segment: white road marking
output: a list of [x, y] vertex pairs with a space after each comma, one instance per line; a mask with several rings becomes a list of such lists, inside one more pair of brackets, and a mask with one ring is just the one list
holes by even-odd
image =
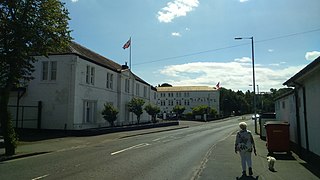
[[38, 180], [46, 177], [50, 175], [48, 174], [41, 176], [31, 179], [34, 180]]
[[143, 143], [141, 144], [140, 144], [127, 148], [121, 150], [111, 153], [111, 155], [119, 154], [120, 153], [133, 149], [141, 148], [146, 146], [151, 145], [147, 143]]
[[77, 146], [73, 146], [71, 147], [58, 150], [57, 151], [57, 152], [61, 152], [71, 150], [82, 148], [87, 147], [87, 145], [79, 145]]
[[153, 141], [158, 141], [162, 139], [163, 138], [159, 138], [152, 140]]

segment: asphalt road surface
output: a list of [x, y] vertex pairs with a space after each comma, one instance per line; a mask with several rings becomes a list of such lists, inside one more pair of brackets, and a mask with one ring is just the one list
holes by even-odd
[[[205, 167], [207, 160], [212, 150], [218, 142], [226, 138], [233, 132], [238, 129], [239, 117], [235, 117], [225, 121], [204, 123], [204, 124], [183, 129], [142, 135], [114, 140], [101, 141], [97, 143], [84, 144], [74, 149], [63, 149], [56, 152], [30, 157], [8, 161], [0, 163], [0, 179], [27, 179], [31, 180], [44, 179], [110, 179], [157, 180], [162, 180], [197, 179]], [[94, 142], [95, 137], [90, 137]]]

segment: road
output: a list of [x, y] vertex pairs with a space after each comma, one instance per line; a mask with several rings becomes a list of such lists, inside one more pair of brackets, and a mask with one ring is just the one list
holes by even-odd
[[[73, 149], [63, 149], [56, 152], [30, 157], [3, 162], [0, 165], [0, 179], [67, 179], [130, 179], [143, 180], [172, 179], [176, 180], [181, 179], [197, 179], [203, 170], [211, 152], [217, 143], [227, 137], [238, 128], [239, 116], [225, 121], [204, 123], [204, 124], [183, 129], [142, 135], [114, 140], [113, 141], [107, 140], [96, 143], [85, 144]], [[95, 137], [90, 137], [94, 142]]]

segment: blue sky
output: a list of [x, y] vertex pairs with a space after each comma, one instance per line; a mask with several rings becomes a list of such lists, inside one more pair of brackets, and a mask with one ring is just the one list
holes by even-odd
[[255, 45], [256, 84], [259, 85], [260, 91], [268, 91], [272, 88], [283, 88], [282, 83], [288, 79], [320, 55], [320, 0], [314, 0], [133, 0], [64, 0], [70, 13], [70, 27], [73, 31], [72, 36], [76, 42], [120, 64], [129, 63], [129, 49], [124, 50], [122, 47], [128, 39], [132, 37], [132, 71], [153, 86], [167, 82], [173, 85], [198, 85], [215, 86], [219, 81], [221, 86], [229, 89], [246, 91], [253, 89], [248, 85], [252, 84], [251, 40], [234, 40], [235, 37], [254, 37]]

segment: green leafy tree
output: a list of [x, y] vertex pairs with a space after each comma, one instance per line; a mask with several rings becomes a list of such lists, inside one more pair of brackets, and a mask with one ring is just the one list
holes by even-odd
[[120, 112], [110, 103], [106, 103], [108, 104], [104, 104], [104, 108], [102, 112], [103, 118], [110, 123], [111, 127], [114, 127], [114, 123], [117, 119], [117, 114]]
[[156, 120], [156, 115], [160, 112], [160, 108], [158, 106], [154, 105], [153, 105], [149, 103], [149, 104], [146, 105], [144, 109], [152, 118], [152, 122], [154, 123], [158, 122]]
[[7, 109], [10, 91], [13, 88], [19, 86], [19, 82], [27, 82], [32, 79], [32, 73], [34, 69], [33, 64], [35, 61], [34, 55], [42, 56], [46, 56], [51, 52], [58, 52], [66, 48], [71, 39], [70, 35], [70, 31], [68, 26], [69, 14], [63, 3], [58, 0], [2, 0], [0, 3], [0, 85], [0, 118], [4, 137], [5, 153], [7, 155], [11, 155], [15, 154], [15, 145], [14, 140], [15, 135], [11, 135], [14, 131], [11, 126], [8, 109]]
[[143, 108], [142, 108], [145, 102], [143, 99], [137, 98], [132, 98], [132, 99], [128, 104], [129, 111], [134, 113], [137, 117], [137, 122], [139, 125], [140, 121], [140, 117], [142, 113], [143, 115]]
[[197, 106], [193, 108], [192, 109], [192, 113], [195, 115], [201, 115], [206, 114], [208, 110], [208, 106], [206, 105], [200, 105], [198, 106]]
[[184, 112], [186, 108], [185, 107], [180, 105], [176, 105], [173, 109], [172, 111], [177, 114], [177, 117], [180, 118], [183, 113]]
[[213, 108], [210, 108], [209, 113], [210, 116], [215, 118], [218, 114], [217, 110]]
[[206, 105], [201, 105], [197, 106], [193, 108], [192, 109], [192, 114], [195, 115], [201, 115], [202, 120], [203, 119], [203, 115], [206, 114], [208, 114], [209, 107]]

